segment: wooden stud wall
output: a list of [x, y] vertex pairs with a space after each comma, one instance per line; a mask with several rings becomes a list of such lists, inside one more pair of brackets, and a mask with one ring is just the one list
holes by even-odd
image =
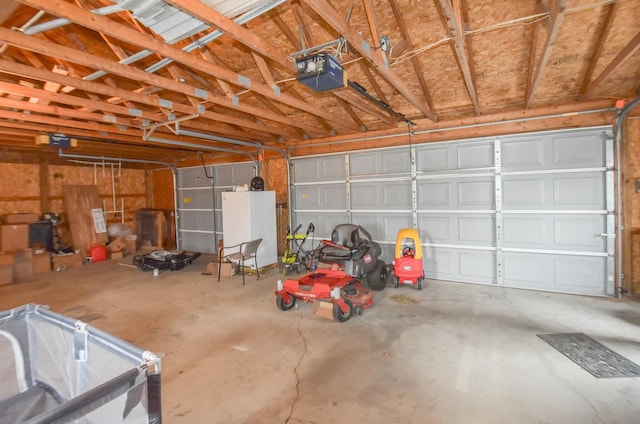
[[640, 118], [636, 117], [625, 120], [623, 143], [623, 152], [627, 154], [623, 161], [625, 165], [624, 185], [625, 203], [624, 207], [626, 227], [624, 232], [626, 236], [624, 246], [626, 251], [624, 257], [628, 258], [623, 265], [626, 280], [624, 287], [636, 295], [640, 295], [640, 193], [636, 190], [637, 182], [640, 178]]
[[[103, 174], [102, 167], [84, 166], [50, 165], [44, 161], [39, 164], [0, 163], [0, 175], [4, 175], [0, 182], [0, 215], [19, 213], [39, 213], [53, 212], [64, 214], [65, 210], [63, 191], [64, 185], [90, 185], [97, 183], [100, 198], [106, 210], [114, 210], [112, 191], [111, 166], [105, 168]], [[118, 176], [118, 168], [114, 166], [114, 178], [116, 198], [115, 209], [120, 210], [124, 200], [124, 223], [129, 228], [135, 231], [135, 212], [139, 209], [149, 207], [146, 200], [145, 170], [122, 168]], [[70, 243], [68, 224], [63, 218], [58, 229], [64, 241]], [[107, 213], [107, 223], [120, 223], [122, 219], [120, 214]]]

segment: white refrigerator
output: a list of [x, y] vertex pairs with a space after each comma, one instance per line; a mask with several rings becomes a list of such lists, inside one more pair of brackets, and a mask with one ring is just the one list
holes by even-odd
[[[222, 207], [223, 241], [224, 246], [230, 246], [257, 239], [262, 237], [263, 240], [257, 252], [258, 267], [262, 268], [277, 263], [277, 240], [275, 191], [247, 191], [245, 192], [222, 192]], [[238, 249], [225, 250], [224, 254], [235, 253]], [[247, 266], [255, 268], [252, 260]]]

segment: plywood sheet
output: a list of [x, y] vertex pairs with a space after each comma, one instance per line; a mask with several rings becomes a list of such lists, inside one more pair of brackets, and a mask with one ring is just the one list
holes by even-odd
[[106, 230], [106, 226], [100, 224], [98, 220], [94, 219], [94, 210], [98, 209], [102, 212], [102, 204], [99, 197], [98, 191], [98, 187], [94, 185], [74, 185], [63, 187], [65, 203], [65, 207], [68, 218], [74, 248], [79, 249], [86, 254], [92, 244], [108, 243], [108, 235]]

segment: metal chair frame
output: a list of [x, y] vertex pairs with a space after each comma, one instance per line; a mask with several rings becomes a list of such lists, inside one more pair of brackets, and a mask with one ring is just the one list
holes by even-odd
[[[243, 287], [245, 284], [245, 278], [244, 265], [246, 260], [253, 259], [256, 268], [257, 278], [258, 280], [260, 278], [257, 260], [257, 251], [262, 241], [262, 238], [245, 242], [230, 246], [223, 246], [218, 249], [218, 282], [220, 281], [221, 273], [221, 265], [223, 261], [228, 261], [237, 263], [238, 270], [242, 268]], [[224, 249], [235, 249], [236, 247], [238, 251], [223, 256]]]

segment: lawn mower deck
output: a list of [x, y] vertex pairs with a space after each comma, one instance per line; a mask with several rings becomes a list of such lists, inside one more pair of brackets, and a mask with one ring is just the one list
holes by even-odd
[[307, 274], [298, 279], [287, 279], [283, 281], [278, 281], [278, 288], [276, 292], [276, 306], [283, 311], [291, 310], [295, 305], [297, 299], [307, 302], [320, 301], [331, 303], [333, 307], [333, 319], [342, 322], [351, 318], [354, 314], [361, 315], [365, 309], [370, 308], [373, 304], [373, 295], [372, 291], [364, 287], [359, 279], [348, 274], [342, 270], [320, 269], [314, 272]]

